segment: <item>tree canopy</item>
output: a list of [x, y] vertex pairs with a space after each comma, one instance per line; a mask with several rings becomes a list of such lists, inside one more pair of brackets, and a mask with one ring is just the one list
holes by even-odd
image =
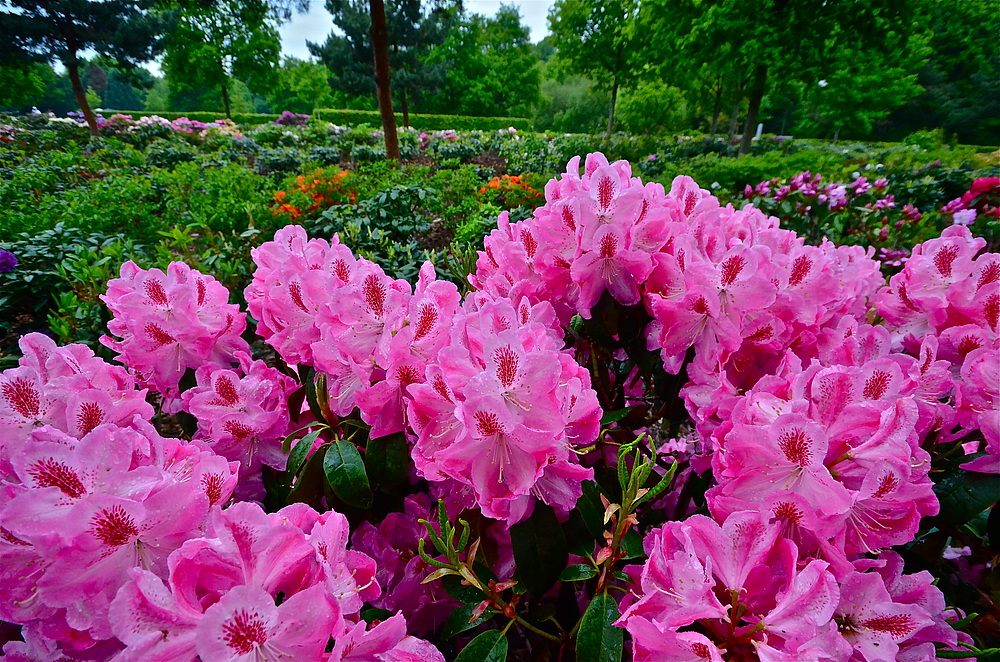
[[633, 82], [641, 69], [647, 44], [643, 43], [637, 24], [640, 6], [638, 0], [556, 0], [548, 16], [549, 27], [560, 59], [568, 63], [572, 71], [589, 77], [611, 90], [607, 130], [609, 134], [614, 128], [616, 102], [619, 87]]
[[154, 11], [155, 0], [50, 0], [43, 2], [32, 0], [4, 0], [0, 7], [0, 32], [5, 38], [0, 41], [0, 63], [5, 67], [24, 67], [31, 62], [61, 63], [67, 70], [75, 97], [93, 135], [98, 133], [96, 118], [87, 100], [86, 90], [80, 75], [81, 51], [90, 50], [112, 60], [125, 71], [152, 59], [162, 48], [161, 35], [165, 26], [162, 15]]
[[[418, 0], [386, 0], [385, 7], [391, 86], [398, 93], [406, 124], [411, 102], [417, 102], [436, 91], [444, 80], [445, 70], [426, 58], [430, 50], [445, 39], [461, 8], [460, 0], [433, 0], [429, 3]], [[337, 30], [331, 33], [323, 44], [308, 42], [309, 51], [332, 72], [330, 82], [337, 89], [352, 95], [374, 95], [375, 81], [371, 34], [371, 18], [368, 0], [326, 0], [325, 6], [332, 16]]]
[[230, 117], [232, 79], [238, 78], [252, 90], [264, 92], [273, 84], [280, 55], [280, 42], [278, 27], [287, 16], [286, 5], [272, 3], [265, 0], [215, 0], [209, 3], [192, 0], [181, 3], [177, 24], [167, 37], [164, 67], [173, 80], [181, 87], [208, 87], [220, 90], [225, 114]]

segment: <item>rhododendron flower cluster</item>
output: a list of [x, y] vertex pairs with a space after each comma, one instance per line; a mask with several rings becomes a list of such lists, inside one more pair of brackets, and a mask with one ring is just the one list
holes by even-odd
[[472, 487], [478, 505], [486, 516], [518, 522], [530, 508], [533, 496], [563, 512], [568, 512], [579, 498], [581, 481], [592, 477], [592, 471], [579, 465], [572, 446], [597, 437], [600, 409], [587, 372], [562, 350], [551, 305], [539, 304], [531, 308], [524, 299], [516, 309], [508, 301], [479, 296], [466, 299], [466, 310], [452, 321], [451, 341], [438, 353], [437, 361], [427, 368], [428, 383], [410, 385], [407, 412], [417, 438], [412, 455], [418, 473], [431, 480], [452, 479]]
[[[363, 602], [376, 598], [381, 591], [374, 578], [375, 564], [369, 556], [345, 549], [348, 537], [346, 517], [332, 511], [321, 514], [302, 504], [289, 506], [274, 514], [265, 514], [256, 504], [240, 503], [223, 510], [213, 509], [203, 537], [190, 539], [170, 557], [169, 576], [165, 578], [141, 569], [133, 570], [130, 583], [119, 592], [110, 609], [114, 631], [128, 649], [117, 659], [153, 661], [228, 660], [291, 658], [334, 662], [371, 659], [406, 660], [408, 655], [432, 662], [443, 659], [435, 647], [407, 636], [401, 614], [369, 629], [357, 616]], [[330, 638], [337, 642], [328, 653]], [[384, 657], [370, 658], [374, 652]]]
[[165, 273], [158, 269], [143, 270], [131, 260], [121, 266], [120, 278], [110, 281], [107, 293], [101, 297], [114, 316], [107, 326], [115, 337], [103, 336], [100, 342], [118, 353], [118, 359], [133, 370], [139, 383], [159, 391], [169, 401], [179, 397], [178, 385], [187, 370], [195, 370], [206, 364], [226, 366], [241, 352], [249, 352], [249, 345], [240, 337], [246, 327], [245, 316], [236, 305], [228, 303], [229, 292], [211, 276], [201, 274], [180, 262], [172, 262]]
[[0, 618], [20, 624], [73, 650], [105, 645], [113, 649], [108, 606], [134, 566], [164, 573], [169, 555], [200, 528], [212, 504], [227, 502], [236, 482], [236, 465], [200, 446], [161, 437], [148, 422], [153, 412], [123, 368], [107, 365], [82, 344], [58, 347], [45, 336], [34, 333], [20, 340], [23, 355], [19, 366], [0, 376], [4, 424], [0, 502], [2, 521], [0, 564], [6, 594], [0, 602]]
[[[109, 365], [80, 344], [61, 348], [40, 333], [23, 337], [20, 363], [0, 377], [0, 619], [21, 626], [22, 640], [4, 645], [5, 659], [155, 661], [299, 659], [326, 662], [437, 662], [445, 659], [430, 641], [478, 639], [477, 646], [563, 655], [596, 644], [604, 660], [621, 656], [613, 635], [587, 639], [616, 625], [628, 632], [635, 661], [926, 661], [973, 641], [950, 625], [965, 615], [948, 606], [931, 573], [907, 571], [908, 544], [921, 537], [923, 564], [934, 542], [925, 517], [944, 532], [954, 490], [935, 492], [937, 477], [1000, 472], [1000, 258], [961, 224], [916, 247], [887, 284], [871, 247], [812, 244], [754, 206], [728, 207], [683, 175], [666, 188], [634, 178], [629, 164], [591, 153], [545, 186], [545, 203], [520, 223], [503, 214], [482, 247], [467, 296], [424, 263], [416, 283], [396, 279], [334, 238], [310, 239], [302, 227], [288, 226], [251, 253], [257, 268], [244, 294], [259, 334], [271, 349], [251, 355], [245, 315], [216, 280], [175, 262], [165, 272], [126, 263], [103, 298], [114, 316], [102, 341], [125, 367]], [[746, 196], [807, 199], [831, 212], [873, 194], [872, 214], [894, 208], [885, 179], [824, 185], [820, 176], [802, 172], [786, 185], [764, 181]], [[956, 531], [939, 537], [942, 562], [960, 561], [973, 582], [982, 542]], [[974, 511], [961, 524], [974, 533], [989, 503], [970, 489]]]
[[637, 599], [628, 596], [620, 623], [633, 637], [636, 661], [680, 661], [750, 659], [790, 662], [794, 660], [888, 662], [900, 659], [935, 659], [935, 642], [956, 646], [958, 636], [943, 619], [944, 603], [928, 572], [903, 576], [899, 557], [887, 551], [880, 558], [839, 569], [820, 559], [799, 559], [800, 551], [792, 539], [781, 535], [781, 525], [757, 513], [739, 512], [728, 516], [721, 525], [698, 514], [683, 522], [672, 522], [651, 533], [645, 540], [650, 561], [639, 572]]
[[482, 295], [468, 298], [461, 310], [456, 286], [436, 279], [431, 264], [424, 265], [414, 292], [406, 281], [390, 279], [376, 263], [354, 257], [343, 244], [307, 239], [302, 228], [287, 227], [254, 253], [259, 266], [246, 298], [262, 334], [289, 363], [311, 365], [325, 374], [331, 412], [345, 417], [358, 407], [373, 439], [413, 429], [415, 470], [433, 480], [451, 479], [472, 487], [480, 506], [488, 516], [516, 521], [530, 509], [531, 493], [568, 511], [579, 495], [579, 482], [592, 474], [577, 464], [570, 444], [596, 436], [600, 409], [589, 383], [589, 373], [562, 351], [563, 343], [550, 305], [535, 306]]
[[213, 450], [226, 458], [240, 461], [240, 488], [237, 496], [249, 495], [255, 498], [263, 498], [263, 488], [259, 476], [262, 463], [281, 471], [285, 467], [286, 455], [281, 452], [281, 441], [289, 431], [288, 395], [296, 386], [292, 379], [258, 360], [253, 362], [246, 353], [238, 353], [239, 369], [233, 370], [208, 364], [201, 366], [196, 373], [197, 385], [185, 391], [182, 396], [183, 409], [197, 418], [199, 431], [197, 438], [207, 442]]

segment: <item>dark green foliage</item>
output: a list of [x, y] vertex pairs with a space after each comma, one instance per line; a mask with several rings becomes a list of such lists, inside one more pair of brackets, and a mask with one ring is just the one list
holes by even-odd
[[[418, 105], [423, 98], [435, 92], [444, 79], [445, 67], [427, 60], [428, 51], [444, 40], [461, 6], [452, 0], [386, 0], [385, 10], [393, 102], [407, 114], [410, 104]], [[375, 96], [375, 84], [371, 37], [371, 20], [368, 0], [326, 0], [326, 6], [338, 31], [330, 34], [324, 44], [309, 43], [310, 52], [331, 71], [330, 84], [346, 94]]]
[[[417, 130], [431, 131], [451, 129], [460, 130], [502, 130], [512, 126], [519, 131], [530, 130], [532, 123], [530, 119], [521, 117], [488, 117], [453, 115], [440, 115], [410, 114], [410, 125]], [[315, 118], [338, 125], [353, 126], [367, 124], [371, 126], [380, 126], [379, 111], [328, 109], [316, 109]], [[401, 124], [402, 116], [397, 113], [397, 121]]]
[[474, 14], [465, 16], [452, 30], [445, 41], [430, 54], [429, 61], [447, 68], [447, 77], [439, 94], [428, 102], [430, 109], [439, 112], [454, 112], [458, 114], [482, 116], [493, 115], [529, 115], [539, 98], [540, 76], [538, 56], [529, 42], [529, 29], [521, 23], [521, 17], [515, 6], [501, 6], [494, 17], [488, 18]]

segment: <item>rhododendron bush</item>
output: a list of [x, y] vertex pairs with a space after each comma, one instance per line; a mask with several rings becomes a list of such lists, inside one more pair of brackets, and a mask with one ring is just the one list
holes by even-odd
[[308, 237], [303, 228], [289, 225], [253, 252], [256, 271], [242, 312], [217, 280], [176, 262], [165, 272], [126, 262], [103, 298], [114, 316], [104, 340], [122, 365], [108, 364], [81, 345], [59, 347], [39, 333], [23, 337], [20, 365], [0, 375], [0, 619], [20, 626], [21, 639], [3, 647], [10, 660], [250, 660], [403, 661], [461, 659], [865, 661], [972, 658], [997, 634], [996, 502], [1000, 487], [1000, 255], [980, 253], [986, 243], [959, 224], [914, 249], [908, 263], [887, 282], [871, 248], [807, 243], [757, 209], [725, 207], [688, 177], [675, 178], [670, 190], [632, 178], [630, 165], [591, 154], [545, 186], [545, 203], [521, 223], [502, 217], [485, 242], [465, 296], [426, 264], [415, 283], [394, 279], [338, 241]]

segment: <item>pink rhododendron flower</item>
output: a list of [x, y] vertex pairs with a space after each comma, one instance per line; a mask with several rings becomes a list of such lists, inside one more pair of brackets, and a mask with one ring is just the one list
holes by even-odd
[[118, 353], [118, 358], [132, 369], [141, 383], [152, 387], [171, 399], [178, 397], [178, 384], [187, 369], [195, 370], [207, 362], [225, 367], [234, 360], [237, 352], [249, 352], [249, 346], [240, 336], [246, 327], [245, 315], [234, 305], [228, 303], [229, 292], [211, 276], [204, 275], [179, 262], [172, 262], [166, 273], [158, 269], [143, 270], [130, 261], [122, 265], [120, 277], [109, 282], [107, 294], [100, 296], [114, 315], [108, 326], [110, 332], [119, 339], [103, 335], [101, 342]]

